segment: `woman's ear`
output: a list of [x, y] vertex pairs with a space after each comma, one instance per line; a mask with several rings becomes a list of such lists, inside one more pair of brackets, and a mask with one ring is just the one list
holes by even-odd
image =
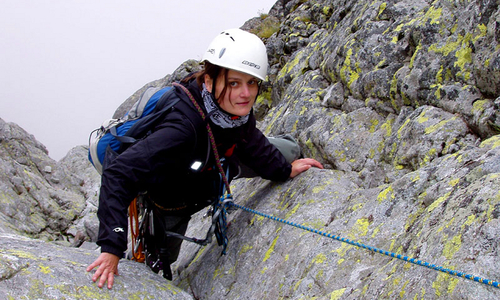
[[208, 91], [209, 92], [211, 93], [212, 92], [213, 82], [212, 78], [207, 74], [204, 75], [204, 80], [205, 86]]

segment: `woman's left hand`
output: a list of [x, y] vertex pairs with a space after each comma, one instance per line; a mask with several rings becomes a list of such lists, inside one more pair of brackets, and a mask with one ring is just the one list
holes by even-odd
[[305, 158], [303, 159], [299, 159], [292, 162], [292, 170], [289, 178], [293, 178], [305, 171], [306, 171], [312, 167], [316, 167], [322, 169], [324, 169], [323, 168], [322, 164], [314, 159], [310, 158]]

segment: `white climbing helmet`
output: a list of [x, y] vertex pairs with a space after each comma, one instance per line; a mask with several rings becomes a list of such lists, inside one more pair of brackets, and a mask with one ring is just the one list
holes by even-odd
[[258, 78], [264, 81], [267, 74], [268, 63], [266, 47], [259, 37], [255, 35], [240, 29], [230, 29], [222, 32], [216, 37], [212, 41], [203, 56], [202, 61], [207, 61], [215, 65], [249, 74]]

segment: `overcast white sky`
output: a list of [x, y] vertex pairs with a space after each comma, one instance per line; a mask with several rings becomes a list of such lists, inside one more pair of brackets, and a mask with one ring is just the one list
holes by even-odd
[[253, 0], [249, 1], [219, 0], [204, 1], [200, 0], [141, 0], [0, 0], [0, 116], [4, 121], [17, 123], [47, 147], [50, 157], [59, 161], [74, 146], [87, 144], [89, 133], [112, 115], [117, 107], [143, 85], [171, 73], [186, 59], [199, 59], [212, 39], [222, 30], [242, 26], [246, 20], [268, 12], [277, 0]]

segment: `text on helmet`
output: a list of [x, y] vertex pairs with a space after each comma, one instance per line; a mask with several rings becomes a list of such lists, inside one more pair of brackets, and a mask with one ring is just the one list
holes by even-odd
[[245, 61], [242, 62], [242, 64], [252, 67], [257, 68], [255, 69], [260, 69], [260, 65], [258, 65], [256, 64], [245, 60]]

